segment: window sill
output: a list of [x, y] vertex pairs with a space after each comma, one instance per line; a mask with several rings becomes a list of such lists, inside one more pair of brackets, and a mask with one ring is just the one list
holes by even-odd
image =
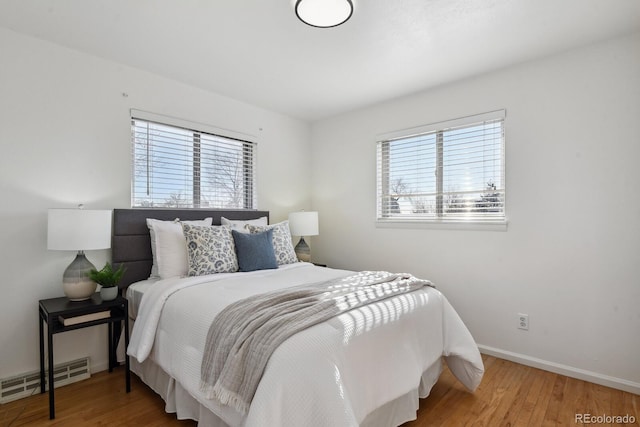
[[462, 230], [491, 231], [507, 231], [508, 221], [487, 221], [483, 222], [479, 221], [456, 221], [438, 220], [426, 221], [414, 220], [416, 221], [393, 219], [375, 221], [376, 228], [418, 229]]

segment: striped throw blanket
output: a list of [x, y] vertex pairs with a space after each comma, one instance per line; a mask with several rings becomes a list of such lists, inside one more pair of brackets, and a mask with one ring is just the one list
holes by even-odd
[[201, 389], [209, 399], [216, 399], [223, 404], [232, 406], [242, 414], [246, 414], [270, 356], [280, 344], [297, 332], [352, 309], [401, 294], [411, 292], [431, 283], [408, 274], [395, 274], [387, 272], [365, 272], [320, 283], [295, 287], [253, 296], [236, 302], [227, 307], [216, 316], [208, 332], [201, 369]]

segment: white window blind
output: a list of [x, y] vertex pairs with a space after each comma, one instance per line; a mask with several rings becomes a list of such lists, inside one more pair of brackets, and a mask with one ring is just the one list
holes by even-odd
[[256, 209], [255, 172], [255, 143], [186, 127], [175, 126], [133, 116], [131, 120], [133, 165], [132, 182], [132, 207], [212, 208]]
[[483, 114], [392, 133], [380, 136], [377, 145], [377, 218], [379, 222], [505, 222], [505, 199], [504, 110], [496, 112]]

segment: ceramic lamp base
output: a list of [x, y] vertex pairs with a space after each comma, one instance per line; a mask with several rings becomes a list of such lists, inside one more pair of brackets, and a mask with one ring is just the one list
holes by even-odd
[[298, 243], [295, 247], [294, 249], [297, 257], [299, 261], [308, 262], [310, 262], [310, 248], [306, 242], [305, 243], [304, 237], [301, 237]]
[[68, 266], [63, 275], [63, 290], [68, 299], [72, 301], [80, 301], [88, 299], [95, 293], [97, 287], [96, 283], [89, 279], [88, 274], [90, 270], [96, 267], [89, 261], [87, 259], [82, 251], [79, 251], [73, 262]]

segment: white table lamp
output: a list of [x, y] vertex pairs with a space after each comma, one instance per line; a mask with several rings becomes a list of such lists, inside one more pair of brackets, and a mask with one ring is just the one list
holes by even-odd
[[295, 248], [296, 255], [300, 261], [310, 262], [310, 249], [308, 245], [304, 240], [304, 236], [314, 236], [319, 234], [318, 212], [313, 212], [302, 211], [290, 213], [288, 218], [291, 234], [295, 236], [300, 236], [300, 239]]
[[111, 242], [111, 232], [112, 210], [87, 210], [81, 208], [77, 209], [48, 209], [48, 228], [47, 249], [52, 250], [73, 250], [78, 252], [76, 257], [63, 273], [63, 289], [66, 296], [72, 301], [79, 301], [88, 299], [96, 290], [96, 283], [89, 279], [88, 272], [96, 267], [85, 257], [84, 251], [106, 249], [110, 248]]

